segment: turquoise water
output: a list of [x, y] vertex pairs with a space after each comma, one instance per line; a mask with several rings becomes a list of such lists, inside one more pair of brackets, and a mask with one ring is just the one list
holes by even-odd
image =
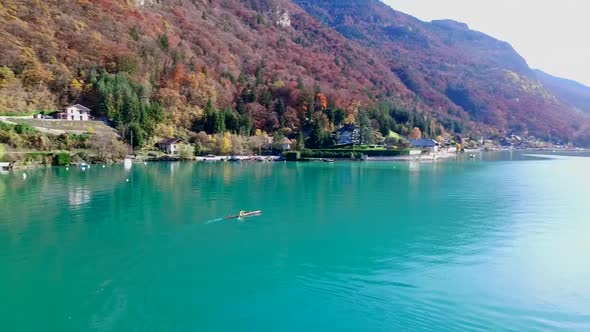
[[[590, 330], [590, 160], [579, 156], [550, 159], [506, 153], [477, 155], [477, 159], [436, 163], [298, 163], [257, 164], [157, 163], [135, 166], [128, 172], [120, 165], [84, 170], [63, 168], [31, 171], [24, 181], [21, 172], [0, 176], [0, 330], [7, 331], [358, 331], [573, 330]], [[230, 222], [218, 219], [241, 210], [263, 209], [263, 216]]]

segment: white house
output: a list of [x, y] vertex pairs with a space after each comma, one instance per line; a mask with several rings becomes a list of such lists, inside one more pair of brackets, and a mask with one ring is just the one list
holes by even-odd
[[67, 120], [74, 121], [88, 121], [90, 117], [91, 110], [84, 106], [79, 104], [68, 106], [64, 112], [57, 113], [57, 119]]
[[168, 138], [159, 142], [158, 145], [159, 149], [164, 152], [172, 155], [179, 154], [179, 146], [182, 142], [182, 139], [178, 138]]

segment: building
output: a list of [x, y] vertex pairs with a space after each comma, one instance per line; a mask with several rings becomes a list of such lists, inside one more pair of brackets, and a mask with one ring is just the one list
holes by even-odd
[[57, 113], [57, 119], [75, 121], [88, 121], [90, 118], [90, 114], [91, 110], [84, 106], [79, 104], [68, 106], [64, 112]]
[[439, 143], [436, 141], [432, 139], [412, 139], [408, 141], [410, 141], [411, 147], [415, 149], [419, 149], [423, 151], [425, 150], [431, 152], [436, 152], [438, 151]]
[[182, 142], [182, 139], [178, 138], [168, 138], [163, 140], [158, 143], [158, 148], [165, 153], [174, 155], [179, 154], [179, 146]]
[[280, 143], [281, 144], [281, 148], [283, 151], [287, 151], [291, 150], [291, 146], [292, 142], [287, 138], [286, 137], [282, 139]]
[[337, 140], [339, 145], [350, 144], [359, 144], [360, 132], [360, 128], [352, 123], [341, 128], [337, 132]]
[[13, 169], [13, 163], [9, 162], [0, 162], [0, 172], [7, 172]]

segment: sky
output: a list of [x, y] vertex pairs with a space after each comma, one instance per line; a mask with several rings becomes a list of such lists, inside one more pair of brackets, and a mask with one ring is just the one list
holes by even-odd
[[425, 21], [437, 19], [454, 19], [468, 24], [471, 29], [480, 31], [499, 39], [509, 42], [527, 61], [532, 68], [540, 69], [552, 75], [575, 80], [590, 87], [590, 16], [590, 0], [381, 0], [396, 9]]

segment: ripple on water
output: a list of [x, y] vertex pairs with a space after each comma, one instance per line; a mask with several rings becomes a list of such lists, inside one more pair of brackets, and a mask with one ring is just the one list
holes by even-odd
[[[23, 312], [54, 317], [55, 330], [130, 330], [137, 326], [167, 329], [224, 331], [247, 330], [356, 330], [379, 331], [404, 330], [590, 330], [590, 270], [583, 254], [590, 251], [587, 240], [590, 186], [587, 163], [576, 166], [566, 159], [505, 162], [456, 162], [424, 165], [372, 163], [250, 165], [156, 164], [125, 171], [115, 166], [102, 169], [31, 172], [27, 178], [0, 178], [0, 261], [7, 267], [0, 275], [0, 293], [9, 295], [0, 302], [0, 310], [10, 319]], [[212, 222], [243, 208], [264, 210], [263, 217], [243, 222]], [[30, 320], [30, 330], [42, 330], [46, 326]], [[14, 318], [4, 329], [20, 330]]]

